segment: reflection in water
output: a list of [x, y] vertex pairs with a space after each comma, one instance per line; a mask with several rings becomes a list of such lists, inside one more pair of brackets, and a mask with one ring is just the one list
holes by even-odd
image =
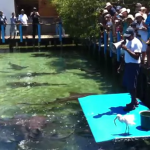
[[10, 61], [9, 64], [11, 68], [9, 69], [20, 70], [27, 68], [28, 67], [24, 67], [11, 63]]
[[55, 84], [43, 83], [31, 82], [33, 83], [27, 82], [10, 82], [12, 83], [7, 83], [7, 87], [8, 86], [12, 88], [26, 87], [31, 87], [44, 86], [64, 86], [68, 84]]

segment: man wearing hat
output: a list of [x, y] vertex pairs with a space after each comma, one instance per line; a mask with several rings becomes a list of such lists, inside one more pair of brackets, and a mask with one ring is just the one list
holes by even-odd
[[107, 9], [111, 16], [115, 16], [116, 15], [116, 11], [114, 7], [113, 9], [113, 7], [109, 1], [108, 3], [106, 3], [105, 9]]
[[32, 31], [33, 29], [32, 33], [33, 32], [32, 36], [33, 34], [33, 39], [35, 39], [35, 36], [38, 32], [38, 24], [40, 23], [39, 18], [40, 20], [40, 16], [38, 12], [37, 11], [36, 7], [33, 7], [33, 12], [31, 12], [30, 16], [32, 19]]
[[[136, 98], [136, 91], [137, 79], [139, 72], [141, 60], [140, 61], [140, 56], [142, 48], [142, 44], [141, 44], [140, 40], [135, 37], [134, 36], [134, 29], [132, 27], [128, 27], [125, 33], [124, 34], [125, 40], [126, 38], [126, 43], [122, 43], [121, 48], [124, 49], [125, 52], [124, 57], [125, 67], [123, 79], [123, 84], [127, 89], [131, 96], [131, 103], [127, 104], [125, 108], [124, 107], [124, 111], [129, 111], [133, 110], [138, 106], [138, 102]], [[119, 66], [118, 71], [120, 70], [121, 66], [120, 64], [120, 68]]]
[[23, 34], [24, 34], [27, 39], [27, 30], [28, 22], [27, 24], [28, 19], [27, 15], [24, 13], [24, 9], [21, 9], [21, 13], [18, 18], [18, 20], [22, 25]]
[[129, 13], [130, 13], [130, 9], [123, 8], [120, 10], [120, 14], [119, 14], [123, 19], [123, 35], [128, 27], [128, 23], [127, 25], [126, 19]]

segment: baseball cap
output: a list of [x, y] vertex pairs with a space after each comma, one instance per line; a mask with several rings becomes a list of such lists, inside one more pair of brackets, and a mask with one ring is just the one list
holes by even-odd
[[24, 9], [21, 9], [21, 12], [24, 12]]
[[36, 10], [36, 7], [33, 7], [33, 10]]
[[134, 29], [132, 27], [128, 27], [125, 33], [124, 34], [125, 37], [131, 37], [129, 36], [134, 35]]

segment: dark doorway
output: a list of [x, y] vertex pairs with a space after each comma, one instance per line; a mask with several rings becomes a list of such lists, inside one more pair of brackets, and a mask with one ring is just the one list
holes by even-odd
[[16, 15], [17, 17], [20, 13], [21, 9], [24, 9], [25, 11], [25, 15], [26, 13], [28, 17], [29, 16], [33, 9], [33, 7], [36, 7], [38, 10], [38, 0], [15, 0], [15, 5]]

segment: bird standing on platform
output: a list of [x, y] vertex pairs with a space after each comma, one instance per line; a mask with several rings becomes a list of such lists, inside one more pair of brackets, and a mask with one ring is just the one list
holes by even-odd
[[129, 125], [135, 125], [134, 118], [135, 120], [134, 115], [128, 115], [122, 116], [121, 114], [117, 114], [117, 116], [114, 120], [115, 126], [116, 124], [117, 123], [115, 122], [117, 118], [121, 123], [125, 123], [126, 124], [125, 135], [127, 130], [128, 130], [128, 135], [129, 133]]

